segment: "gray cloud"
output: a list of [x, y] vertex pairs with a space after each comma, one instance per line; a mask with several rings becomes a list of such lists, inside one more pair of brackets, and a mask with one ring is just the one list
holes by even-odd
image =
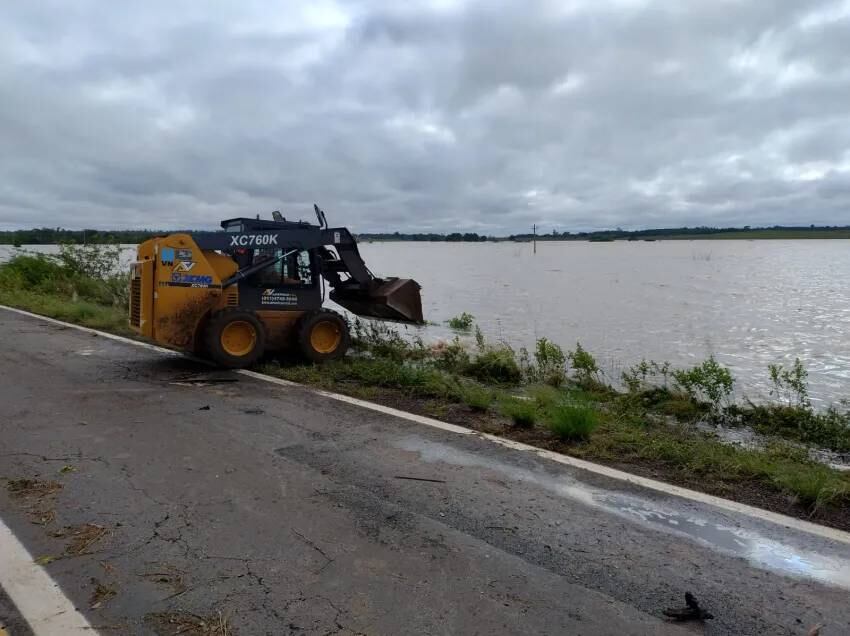
[[531, 223], [559, 229], [717, 224], [850, 223], [850, 1], [727, 0], [723, 2], [547, 0], [528, 2], [294, 2], [281, 9], [260, 1], [199, 7], [195, 2], [153, 1], [136, 6], [80, 0], [75, 3], [10, 3], [0, 14], [0, 227], [212, 227], [220, 218], [281, 208], [291, 216], [308, 215], [311, 202], [319, 200], [334, 220], [359, 230], [524, 231]]

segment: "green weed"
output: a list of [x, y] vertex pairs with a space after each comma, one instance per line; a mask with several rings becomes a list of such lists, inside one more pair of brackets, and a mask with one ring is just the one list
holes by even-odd
[[788, 407], [807, 409], [811, 407], [808, 390], [808, 374], [798, 357], [789, 370], [782, 365], [772, 364], [768, 366], [770, 377], [773, 384], [770, 394], [784, 399]]
[[586, 440], [599, 425], [600, 421], [599, 415], [596, 409], [587, 403], [573, 403], [565, 402], [549, 407], [546, 413], [545, 420], [547, 428], [561, 440]]

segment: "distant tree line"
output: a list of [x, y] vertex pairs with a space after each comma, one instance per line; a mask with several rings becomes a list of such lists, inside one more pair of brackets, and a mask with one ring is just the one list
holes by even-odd
[[639, 230], [625, 230], [621, 229], [577, 232], [558, 232], [554, 230], [550, 233], [534, 235], [530, 233], [509, 235], [508, 240], [521, 241], [528, 241], [534, 238], [539, 241], [553, 240], [558, 241], [572, 240], [590, 241], [639, 240], [675, 239], [700, 237], [731, 238], [779, 238], [783, 237], [830, 236], [843, 238], [850, 237], [850, 226], [789, 226], [776, 225], [767, 227], [753, 227], [749, 226], [720, 228], [707, 226], [668, 228], [658, 228]]
[[500, 240], [495, 237], [490, 237], [473, 233], [460, 233], [456, 232], [447, 234], [433, 233], [406, 233], [394, 232], [392, 233], [363, 233], [357, 234], [358, 240], [391, 241], [436, 241], [459, 242], [478, 242]]
[[[426, 241], [449, 242], [530, 241], [534, 238], [539, 241], [596, 241], [707, 238], [850, 238], [850, 226], [788, 226], [777, 225], [769, 227], [717, 228], [708, 226], [633, 230], [622, 229], [576, 232], [559, 232], [555, 230], [544, 234], [524, 233], [498, 237], [469, 232], [435, 233], [363, 233], [356, 235], [360, 241]], [[155, 236], [160, 236], [184, 230], [158, 231], [152, 230], [71, 230], [60, 228], [35, 228], [28, 230], [0, 231], [0, 244], [11, 245], [30, 245], [67, 243], [78, 244], [103, 244], [112, 243], [137, 244]]]
[[93, 229], [71, 230], [60, 228], [36, 228], [27, 230], [0, 231], [0, 244], [13, 245], [32, 245], [68, 243], [77, 244], [112, 244], [116, 243], [131, 244], [138, 244], [154, 236], [160, 236], [171, 232], [159, 232], [151, 230], [97, 230]]

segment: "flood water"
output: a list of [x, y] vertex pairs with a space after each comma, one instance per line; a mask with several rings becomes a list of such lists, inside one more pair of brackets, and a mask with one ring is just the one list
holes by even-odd
[[360, 248], [372, 272], [414, 277], [423, 285], [423, 303], [426, 319], [439, 322], [463, 311], [472, 312], [487, 334], [518, 346], [532, 346], [536, 338], [544, 336], [568, 348], [578, 341], [595, 355], [612, 375], [619, 376], [619, 369], [647, 358], [683, 366], [698, 362], [712, 354], [733, 370], [741, 391], [754, 398], [769, 391], [768, 364], [802, 359], [808, 370], [812, 396], [823, 404], [850, 396], [850, 241], [840, 240], [732, 241], [584, 242], [538, 242], [536, 255], [529, 243], [466, 244], [446, 243], [370, 243]]
[[[361, 243], [361, 253], [374, 274], [416, 278], [423, 287], [423, 307], [426, 319], [441, 325], [423, 328], [425, 339], [452, 336], [442, 322], [464, 311], [473, 314], [487, 336], [517, 346], [532, 347], [536, 339], [544, 336], [567, 348], [579, 341], [595, 355], [611, 378], [618, 378], [620, 370], [643, 359], [669, 360], [678, 367], [697, 363], [712, 354], [734, 371], [738, 392], [755, 399], [766, 395], [770, 385], [766, 365], [802, 359], [808, 370], [812, 397], [820, 405], [850, 397], [850, 240], [775, 240], [767, 241], [677, 241], [597, 243], [581, 242], [540, 242], [534, 255], [531, 243]], [[0, 245], [0, 260], [12, 249]]]

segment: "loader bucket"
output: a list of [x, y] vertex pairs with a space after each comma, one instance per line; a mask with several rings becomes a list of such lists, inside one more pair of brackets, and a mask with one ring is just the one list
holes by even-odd
[[368, 290], [356, 287], [339, 287], [331, 291], [330, 298], [339, 305], [359, 316], [417, 324], [424, 323], [420, 292], [421, 286], [412, 279], [387, 278], [389, 279], [375, 279]]

